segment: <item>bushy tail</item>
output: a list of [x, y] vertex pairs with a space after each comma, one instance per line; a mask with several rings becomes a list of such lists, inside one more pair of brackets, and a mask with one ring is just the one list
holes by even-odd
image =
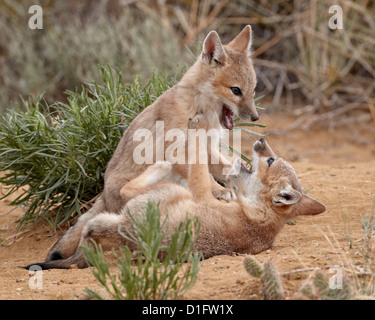
[[82, 248], [78, 247], [74, 254], [69, 257], [64, 259], [52, 260], [40, 263], [35, 263], [22, 267], [23, 268], [29, 270], [33, 266], [38, 266], [42, 269], [44, 270], [51, 269], [68, 269], [73, 265], [75, 265], [79, 268], [85, 268], [89, 266], [84, 257]]

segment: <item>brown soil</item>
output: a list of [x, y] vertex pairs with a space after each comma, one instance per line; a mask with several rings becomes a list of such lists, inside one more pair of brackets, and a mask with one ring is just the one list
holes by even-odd
[[[256, 256], [260, 263], [271, 259], [282, 274], [282, 280], [286, 299], [293, 298], [300, 287], [313, 273], [312, 268], [317, 267], [328, 272], [329, 267], [350, 262], [349, 258], [350, 242], [355, 247], [360, 245], [363, 233], [359, 218], [371, 212], [375, 199], [375, 130], [374, 121], [329, 130], [323, 127], [308, 130], [294, 129], [279, 134], [270, 133], [267, 138], [276, 153], [291, 162], [309, 194], [326, 204], [329, 210], [318, 216], [297, 218], [294, 224], [287, 224], [278, 236], [272, 248]], [[43, 272], [43, 289], [29, 289], [29, 272], [17, 267], [44, 259], [49, 249], [59, 237], [63, 230], [52, 230], [46, 222], [41, 221], [20, 234], [17, 233], [15, 220], [23, 214], [23, 208], [18, 208], [10, 213], [9, 198], [0, 201], [0, 239], [3, 243], [0, 247], [0, 299], [78, 299], [85, 298], [84, 288], [100, 289], [90, 269], [48, 270]], [[181, 299], [261, 299], [259, 280], [249, 277], [243, 267], [243, 256], [217, 256], [204, 261], [195, 286]], [[278, 113], [270, 116], [264, 115], [261, 122], [274, 130], [285, 128], [296, 120], [288, 111], [288, 116]], [[250, 148], [252, 143], [248, 142], [246, 147]], [[353, 250], [356, 257], [361, 254]]]

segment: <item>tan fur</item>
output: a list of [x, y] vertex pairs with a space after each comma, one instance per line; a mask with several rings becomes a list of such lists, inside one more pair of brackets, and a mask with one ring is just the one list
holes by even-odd
[[[204, 114], [210, 112], [216, 114], [211, 127], [221, 128], [220, 119], [224, 104], [231, 109], [235, 117], [239, 116], [246, 120], [256, 121], [258, 117], [253, 98], [256, 78], [252, 62], [249, 56], [251, 45], [251, 26], [246, 26], [240, 34], [226, 46], [222, 46], [218, 34], [214, 31], [210, 32], [204, 41], [202, 54], [177, 84], [162, 95], [135, 118], [124, 133], [123, 137], [107, 167], [105, 174], [104, 191], [89, 211], [79, 218], [76, 224], [71, 229], [64, 233], [48, 254], [46, 261], [68, 257], [76, 250], [84, 226], [96, 215], [101, 212], [108, 211], [118, 213], [126, 202], [128, 198], [120, 196], [120, 190], [125, 184], [138, 176], [147, 168], [148, 164], [138, 165], [133, 160], [133, 151], [139, 145], [139, 141], [133, 141], [133, 136], [137, 129], [144, 128], [150, 130], [155, 138], [156, 121], [164, 121], [165, 132], [175, 127], [186, 132], [189, 120], [199, 113]], [[188, 164], [175, 164], [172, 169], [174, 179], [182, 181], [187, 179], [188, 173]], [[217, 198], [230, 199], [232, 194], [214, 181], [210, 176], [211, 188]], [[233, 165], [222, 159], [219, 164], [210, 166], [210, 171], [216, 179], [223, 179], [222, 168]], [[234, 95], [230, 87], [239, 86], [243, 93], [241, 97]], [[165, 142], [164, 151], [168, 148], [172, 142]], [[154, 164], [157, 159], [154, 151]], [[153, 144], [155, 152], [155, 140]]]
[[[207, 258], [218, 254], [247, 253], [256, 254], [270, 247], [287, 220], [291, 219], [299, 215], [315, 215], [323, 212], [327, 209], [323, 204], [304, 194], [295, 172], [291, 166], [284, 160], [276, 156], [265, 140], [255, 141], [253, 148], [254, 163], [252, 172], [244, 168], [238, 160], [234, 166], [238, 173], [231, 178], [230, 185], [236, 192], [238, 201], [226, 202], [216, 199], [212, 194], [212, 187], [209, 170], [207, 163], [190, 164], [189, 168], [188, 181], [188, 188], [169, 182], [168, 177], [172, 170], [169, 162], [160, 162], [151, 166], [138, 177], [124, 185], [121, 189], [121, 195], [125, 197], [134, 196], [122, 210], [120, 214], [108, 213], [100, 214], [86, 224], [82, 232], [80, 243], [87, 244], [89, 239], [93, 239], [107, 249], [123, 244], [134, 245], [118, 234], [118, 226], [131, 231], [131, 224], [128, 212], [135, 215], [143, 215], [149, 201], [158, 204], [164, 218], [168, 208], [170, 234], [187, 216], [197, 216], [200, 222], [200, 232], [194, 248], [202, 253]], [[51, 261], [40, 265], [44, 268], [67, 268], [73, 263], [81, 267], [87, 267], [80, 246], [75, 253], [67, 259]], [[198, 115], [198, 120], [193, 125], [205, 126], [208, 122]], [[196, 150], [197, 154], [203, 150]]]

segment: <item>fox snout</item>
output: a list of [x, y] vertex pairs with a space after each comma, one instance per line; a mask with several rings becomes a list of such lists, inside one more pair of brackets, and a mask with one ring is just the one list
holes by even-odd
[[254, 122], [258, 120], [259, 119], [259, 115], [258, 114], [255, 114], [251, 115], [251, 120]]
[[261, 157], [270, 157], [275, 156], [275, 154], [267, 142], [264, 138], [260, 138], [262, 139], [256, 141], [253, 146], [253, 150]]
[[244, 109], [240, 109], [239, 114], [240, 118], [243, 119], [252, 119], [250, 120], [254, 122], [257, 121], [259, 119], [259, 115], [258, 115], [257, 111], [251, 111], [251, 109], [247, 108], [242, 108]]
[[253, 149], [255, 152], [259, 152], [263, 150], [264, 150], [265, 146], [266, 148], [266, 144], [267, 144], [265, 139], [263, 138], [262, 138], [258, 140], [254, 143], [253, 148]]
[[254, 122], [257, 121], [259, 118], [259, 116], [256, 110], [255, 103], [252, 101], [249, 106], [248, 102], [246, 105], [240, 103], [239, 108], [239, 115], [241, 119], [252, 119], [250, 120]]

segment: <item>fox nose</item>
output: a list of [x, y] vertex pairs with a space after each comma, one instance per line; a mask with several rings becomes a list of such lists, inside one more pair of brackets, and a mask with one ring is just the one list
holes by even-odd
[[258, 140], [254, 143], [253, 149], [257, 152], [263, 152], [267, 150], [268, 148], [270, 151], [270, 148], [268, 144], [267, 143], [265, 138], [262, 138]]
[[258, 120], [259, 118], [260, 117], [256, 114], [252, 114], [254, 115], [251, 115], [251, 120], [254, 122]]

